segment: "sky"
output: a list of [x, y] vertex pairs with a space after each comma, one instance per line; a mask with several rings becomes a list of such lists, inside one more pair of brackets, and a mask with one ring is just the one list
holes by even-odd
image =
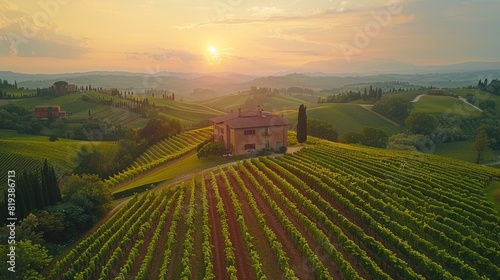
[[0, 0], [0, 70], [27, 73], [54, 73], [94, 71], [98, 70], [154, 73], [162, 71], [177, 72], [236, 72], [244, 74], [265, 75], [298, 68], [308, 63], [321, 61], [325, 65], [335, 67], [336, 62], [348, 63], [374, 60], [395, 61], [420, 65], [441, 65], [475, 61], [500, 62], [500, 37], [496, 29], [500, 24], [500, 0], [398, 0], [384, 1], [344, 0], [94, 0]]

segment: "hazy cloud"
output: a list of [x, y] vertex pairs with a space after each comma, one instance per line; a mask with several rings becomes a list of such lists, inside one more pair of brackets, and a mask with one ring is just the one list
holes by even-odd
[[52, 21], [51, 17], [46, 15], [35, 20], [30, 14], [20, 11], [16, 5], [9, 1], [0, 0], [0, 13], [1, 17], [0, 24], [0, 56], [38, 57], [69, 58], [81, 58], [90, 51], [84, 45], [84, 41], [60, 33], [60, 27]]

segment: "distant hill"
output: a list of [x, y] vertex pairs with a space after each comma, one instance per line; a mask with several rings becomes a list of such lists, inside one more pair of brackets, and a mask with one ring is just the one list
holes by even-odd
[[[140, 93], [152, 88], [174, 92], [185, 100], [202, 100], [250, 89], [250, 86], [278, 88], [301, 87], [316, 90], [338, 88], [354, 84], [363, 84], [381, 82], [405, 82], [413, 85], [441, 87], [463, 87], [471, 85], [476, 85], [479, 79], [492, 79], [500, 77], [500, 63], [494, 62], [473, 62], [449, 65], [431, 66], [420, 66], [392, 61], [351, 62], [345, 65], [346, 61], [329, 61], [313, 62], [293, 70], [266, 77], [256, 77], [230, 72], [200, 73], [162, 72], [153, 74], [139, 73], [98, 71], [81, 73], [43, 74], [25, 74], [6, 71], [0, 71], [0, 79], [17, 82], [19, 86], [33, 89], [39, 87], [48, 87], [57, 81], [62, 80], [81, 86], [85, 86], [90, 84], [94, 87], [113, 88]], [[200, 89], [208, 94], [192, 94], [195, 89]]]

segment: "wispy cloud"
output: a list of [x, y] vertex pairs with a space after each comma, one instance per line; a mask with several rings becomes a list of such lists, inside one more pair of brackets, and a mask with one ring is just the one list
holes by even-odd
[[160, 61], [164, 62], [169, 61], [180, 61], [185, 63], [196, 62], [203, 60], [203, 57], [199, 55], [183, 50], [175, 49], [168, 49], [160, 48], [154, 52], [133, 52], [125, 53], [126, 60], [136, 60], [151, 59], [156, 61]]
[[48, 15], [43, 22], [37, 21], [29, 14], [20, 10], [16, 5], [9, 1], [0, 0], [0, 56], [37, 57], [66, 58], [73, 58], [78, 59], [83, 57], [91, 50], [84, 46], [86, 41], [79, 39], [60, 33], [60, 27], [50, 19]]

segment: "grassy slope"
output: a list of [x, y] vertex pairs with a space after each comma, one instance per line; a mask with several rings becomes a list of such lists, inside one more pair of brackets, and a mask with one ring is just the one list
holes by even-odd
[[160, 169], [157, 169], [141, 178], [126, 185], [119, 189], [114, 190], [115, 193], [130, 189], [149, 184], [162, 182], [162, 185], [170, 184], [174, 181], [183, 180], [187, 180], [191, 178], [191, 174], [199, 172], [205, 169], [215, 167], [219, 165], [231, 162], [235, 160], [235, 158], [225, 158], [212, 156], [209, 158], [198, 159], [196, 153], [192, 153], [185, 157], [184, 157], [179, 160], [167, 165]]
[[475, 96], [476, 100], [480, 102], [481, 101], [491, 100], [495, 102], [496, 104], [495, 110], [498, 115], [500, 115], [500, 96], [494, 95], [487, 92], [482, 91], [475, 89], [449, 89], [448, 92], [453, 93], [461, 96], [466, 97], [467, 94], [471, 94]]
[[[359, 131], [362, 127], [367, 126], [382, 128], [390, 135], [404, 131], [404, 128], [395, 126], [367, 110], [356, 104], [337, 104], [333, 103], [331, 104], [325, 104], [315, 105], [308, 107], [307, 112], [308, 118], [313, 118], [323, 120], [329, 122], [338, 130], [339, 134], [351, 131]], [[297, 116], [297, 112], [291, 112], [286, 114], [286, 118], [292, 123], [296, 123]]]
[[23, 170], [32, 171], [42, 165], [44, 159], [47, 159], [49, 163], [55, 167], [56, 173], [60, 176], [68, 173], [77, 165], [76, 156], [80, 148], [84, 145], [93, 149], [99, 149], [111, 154], [118, 148], [117, 144], [112, 142], [88, 142], [64, 139], [54, 142], [50, 142], [46, 136], [41, 136], [19, 135], [15, 132], [10, 131], [0, 130], [0, 155], [2, 160], [0, 160], [0, 180], [6, 181], [6, 170], [15, 170], [17, 174], [21, 173]]
[[[469, 162], [475, 163], [477, 155], [475, 149], [474, 144], [474, 140], [470, 140], [468, 141], [462, 141], [449, 143], [445, 143], [437, 145], [434, 154], [463, 160]], [[499, 151], [489, 151], [485, 158], [485, 162], [493, 162], [498, 161], [497, 155], [499, 155], [500, 153]]]
[[272, 95], [266, 96], [262, 95], [258, 96], [254, 96], [246, 94], [242, 95], [234, 95], [215, 98], [203, 101], [204, 105], [222, 109], [227, 111], [232, 110], [236, 110], [240, 107], [244, 109], [256, 109], [257, 105], [261, 105], [264, 110], [284, 115], [294, 127], [296, 125], [298, 105], [302, 104], [306, 104], [308, 118], [313, 118], [323, 120], [329, 122], [337, 129], [340, 134], [347, 132], [360, 130], [364, 126], [380, 127], [390, 134], [401, 132], [405, 129], [393, 125], [358, 105], [359, 104], [346, 103], [342, 104], [336, 103], [316, 104], [317, 96], [276, 96]]
[[479, 116], [481, 113], [477, 110], [461, 101], [456, 98], [448, 96], [431, 96], [427, 95], [421, 97], [418, 102], [413, 103], [414, 105], [414, 111], [435, 114], [451, 114], [466, 118]]

